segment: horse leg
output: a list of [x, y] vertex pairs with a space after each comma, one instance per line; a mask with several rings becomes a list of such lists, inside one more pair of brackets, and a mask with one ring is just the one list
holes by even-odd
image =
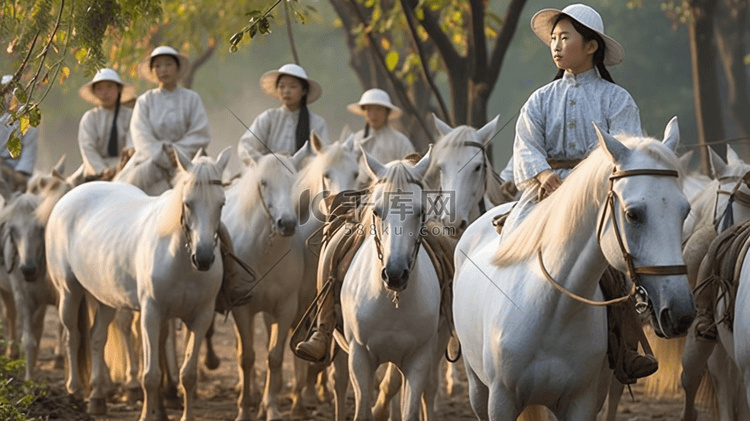
[[379, 387], [379, 393], [375, 404], [373, 408], [373, 419], [377, 421], [387, 421], [390, 414], [390, 403], [401, 387], [402, 383], [402, 375], [394, 363], [389, 363]]
[[267, 408], [266, 419], [269, 421], [282, 419], [281, 412], [279, 408], [278, 396], [281, 392], [282, 386], [282, 369], [284, 350], [284, 346], [287, 340], [288, 333], [295, 315], [295, 311], [297, 307], [296, 294], [292, 294], [292, 299], [280, 305], [280, 308], [289, 310], [279, 315], [278, 319], [269, 333], [267, 371], [266, 382], [261, 406]]
[[135, 313], [128, 310], [122, 309], [116, 312], [117, 322], [115, 326], [120, 332], [125, 344], [126, 360], [126, 375], [124, 387], [125, 391], [126, 401], [131, 404], [135, 404], [139, 400], [143, 400], [143, 390], [138, 380], [140, 367], [137, 336], [138, 338], [138, 328], [136, 321]]
[[719, 408], [719, 420], [725, 421], [750, 419], [747, 415], [747, 404], [745, 398], [745, 387], [738, 369], [731, 357], [728, 355], [722, 343], [717, 343], [714, 348], [707, 362], [707, 366], [714, 389], [715, 394], [718, 398]]
[[489, 389], [479, 378], [470, 366], [468, 361], [464, 358], [464, 364], [469, 386], [469, 396], [471, 406], [478, 420], [483, 421], [489, 420], [489, 414], [488, 410], [489, 400]]
[[147, 301], [141, 308], [141, 329], [142, 335], [143, 369], [141, 380], [144, 391], [144, 399], [140, 421], [162, 421], [167, 419], [165, 409], [161, 402], [160, 389], [162, 378], [162, 371], [160, 365], [160, 340], [163, 331], [166, 327], [162, 322], [159, 312], [155, 307], [154, 303]]
[[[434, 364], [430, 366], [426, 381], [422, 398], [422, 410], [423, 420], [430, 421], [435, 419], [436, 407], [436, 400], [439, 384], [438, 376], [440, 371], [438, 365]], [[441, 361], [439, 355], [437, 361]]]
[[624, 389], [624, 385], [617, 380], [614, 376], [611, 376], [609, 389], [607, 394], [606, 403], [604, 411], [606, 421], [615, 421], [617, 412], [617, 409]]
[[[487, 406], [488, 410], [488, 418], [479, 418], [495, 421], [515, 421], [520, 415], [522, 411], [517, 405], [515, 401], [510, 394], [498, 381], [489, 387], [488, 400]], [[468, 366], [467, 364], [467, 375], [468, 373]]]
[[92, 389], [89, 398], [88, 413], [95, 415], [103, 415], [107, 413], [106, 400], [108, 389], [112, 383], [104, 358], [104, 348], [107, 340], [108, 328], [110, 323], [115, 315], [115, 309], [98, 302], [94, 323], [91, 329], [92, 380], [91, 385]]
[[[446, 360], [444, 361], [445, 367], [445, 385], [447, 396], [459, 396], [464, 393], [464, 386], [459, 378], [457, 362], [451, 363]], [[448, 342], [448, 349], [456, 351], [451, 353], [451, 357], [457, 354], [459, 347], [458, 339], [451, 336]]]
[[167, 322], [166, 329], [162, 330], [163, 337], [160, 344], [161, 362], [164, 375], [164, 388], [163, 388], [166, 407], [170, 409], [180, 409], [181, 402], [178, 393], [177, 386], [179, 382], [178, 375], [178, 368], [176, 352], [176, 333], [180, 320], [174, 319]]
[[[77, 399], [83, 399], [83, 386], [79, 364], [79, 350], [81, 343], [81, 330], [79, 330], [79, 310], [86, 311], [82, 287], [75, 281], [66, 283], [67, 291], [60, 291], [60, 299], [58, 311], [65, 330], [66, 344], [67, 377], [66, 390]], [[74, 282], [76, 285], [70, 285]]]
[[292, 403], [291, 412], [294, 417], [304, 419], [309, 418], [306, 406], [312, 405], [316, 402], [312, 388], [304, 387], [311, 382], [306, 381], [309, 375], [309, 369], [310, 364], [306, 361], [299, 358], [293, 358], [295, 380], [291, 395]]
[[34, 322], [36, 309], [38, 308], [25, 291], [21, 290], [16, 292], [17, 296], [16, 306], [19, 310], [21, 322], [21, 343], [24, 350], [26, 367], [25, 368], [25, 380], [32, 380], [38, 343], [34, 331]]
[[349, 366], [350, 379], [352, 382], [355, 398], [355, 421], [368, 421], [372, 419], [371, 404], [371, 392], [372, 380], [374, 376], [375, 365], [367, 351], [364, 347], [356, 343], [350, 343]]
[[[433, 358], [437, 343], [436, 344], [437, 334], [435, 337], [424, 345], [420, 351], [416, 353], [409, 359], [404, 362], [401, 368], [403, 372], [404, 382], [404, 386], [402, 389], [402, 421], [419, 421], [422, 408], [423, 397], [433, 366]], [[434, 407], [427, 409], [428, 420], [433, 419], [434, 411]]]
[[255, 354], [253, 340], [253, 316], [247, 306], [233, 308], [232, 312], [235, 323], [235, 329], [237, 348], [237, 355], [239, 371], [240, 392], [237, 404], [238, 406], [238, 414], [235, 421], [242, 421], [251, 420], [250, 411], [251, 406], [257, 404], [259, 400], [259, 395], [256, 389], [254, 371]]
[[212, 320], [207, 331], [205, 336], [206, 350], [206, 356], [204, 362], [205, 367], [210, 370], [216, 370], [220, 364], [220, 360], [215, 351], [213, 345], [212, 338], [214, 334], [214, 327], [215, 321], [212, 316]]
[[58, 317], [55, 322], [56, 331], [57, 335], [57, 339], [54, 351], [54, 369], [64, 369], [64, 343], [65, 339], [63, 326]]
[[184, 409], [181, 421], [194, 421], [193, 409], [197, 385], [197, 368], [201, 342], [213, 322], [213, 306], [211, 304], [189, 323], [185, 323], [188, 330], [188, 338], [184, 354], [184, 360], [180, 372], [180, 380], [184, 401], [183, 402]]
[[332, 362], [331, 369], [329, 373], [330, 382], [333, 389], [335, 414], [335, 421], [346, 421], [346, 395], [349, 377], [347, 355], [342, 351], [336, 353]]
[[0, 290], [0, 299], [1, 297], [4, 305], [4, 314], [6, 322], [5, 325], [5, 338], [8, 342], [6, 350], [6, 355], [13, 359], [17, 359], [19, 356], [19, 352], [17, 340], [17, 334], [16, 323], [17, 315], [15, 301], [12, 292], [8, 291]]
[[681, 376], [682, 385], [685, 392], [685, 398], [683, 412], [683, 421], [695, 421], [697, 418], [697, 412], [695, 408], [695, 397], [705, 370], [706, 369], [707, 361], [713, 350], [715, 343], [709, 341], [697, 340], [695, 336], [694, 329], [690, 329], [687, 338], [682, 360], [683, 370]]

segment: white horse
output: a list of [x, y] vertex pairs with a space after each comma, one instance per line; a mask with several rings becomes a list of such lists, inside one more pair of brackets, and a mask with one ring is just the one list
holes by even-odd
[[[614, 138], [597, 130], [600, 145], [568, 177], [559, 189], [535, 208], [521, 224], [502, 241], [489, 224], [493, 216], [508, 206], [502, 206], [475, 221], [467, 230], [457, 246], [453, 306], [456, 329], [461, 342], [470, 389], [471, 404], [478, 418], [484, 420], [514, 420], [530, 405], [545, 405], [561, 420], [594, 420], [605, 398], [611, 375], [606, 356], [606, 313], [604, 308], [580, 301], [602, 299], [598, 283], [608, 264], [623, 272], [630, 270], [638, 284], [646, 291], [652, 324], [659, 335], [670, 337], [684, 335], [695, 316], [694, 299], [687, 285], [680, 249], [682, 223], [689, 210], [689, 204], [681, 189], [678, 160], [673, 152], [679, 138], [676, 119], [672, 119], [665, 130], [664, 145], [650, 138]], [[574, 300], [551, 287], [556, 283], [561, 290], [578, 297]]]
[[213, 317], [215, 300], [222, 281], [221, 259], [214, 261], [219, 251], [217, 231], [225, 198], [220, 178], [231, 154], [228, 147], [215, 160], [197, 155], [192, 161], [177, 151], [178, 179], [175, 188], [158, 197], [150, 197], [136, 187], [121, 183], [93, 182], [79, 186], [62, 198], [51, 212], [45, 238], [48, 271], [60, 295], [59, 311], [67, 334], [67, 392], [79, 396], [84, 392], [77, 356], [83, 333], [78, 328], [79, 314], [86, 291], [97, 301], [96, 318], [91, 331], [92, 375], [89, 411], [95, 413], [106, 412], [103, 389], [106, 378], [103, 351], [108, 326], [117, 308], [140, 310], [143, 335], [143, 374], [141, 379], [145, 397], [141, 417], [142, 421], [166, 418], [157, 393], [161, 380], [159, 361], [159, 342], [167, 320], [180, 317], [190, 331], [180, 376], [184, 400], [183, 421], [194, 420], [193, 405], [196, 389], [196, 369], [199, 346]]
[[297, 175], [296, 165], [300, 164], [302, 153], [291, 158], [277, 154], [246, 155], [245, 168], [240, 178], [227, 191], [227, 205], [222, 215], [222, 220], [231, 234], [235, 254], [254, 269], [260, 277], [253, 289], [250, 303], [232, 310], [236, 327], [240, 385], [237, 421], [254, 419], [249, 413], [255, 395], [255, 352], [253, 348], [253, 316], [260, 311], [270, 315], [275, 326], [269, 333], [268, 356], [268, 366], [261, 412], [267, 412], [268, 419], [280, 419], [278, 398], [282, 385], [281, 373], [285, 340], [297, 309], [297, 292], [302, 272], [302, 258], [300, 250], [294, 247], [293, 235], [297, 225], [297, 217], [290, 192]]
[[117, 182], [122, 182], [134, 185], [139, 188], [147, 194], [153, 196], [158, 195], [172, 188], [172, 180], [175, 168], [165, 167], [161, 162], [170, 162], [168, 155], [173, 153], [173, 149], [168, 143], [163, 143], [162, 148], [158, 148], [154, 155], [136, 154], [128, 160], [124, 166], [115, 176], [112, 181]]
[[[425, 402], [433, 402], [436, 389], [426, 390], [428, 384], [436, 384], [435, 380], [427, 378], [436, 374], [433, 366], [438, 337], [440, 294], [436, 271], [426, 251], [420, 247], [424, 227], [426, 207], [422, 179], [430, 163], [430, 152], [414, 165], [406, 161], [396, 161], [383, 165], [364, 151], [366, 167], [374, 181], [370, 186], [371, 193], [361, 214], [361, 225], [348, 234], [344, 228], [337, 235], [366, 235], [364, 241], [354, 256], [343, 280], [340, 298], [344, 332], [344, 347], [348, 352], [348, 371], [340, 357], [335, 358], [336, 374], [334, 382], [337, 420], [344, 420], [343, 410], [348, 374], [353, 382], [356, 402], [355, 420], [368, 420], [372, 418], [371, 405], [372, 383], [375, 371], [381, 363], [392, 362], [399, 368], [406, 380], [402, 393], [402, 420], [419, 420], [422, 396], [426, 392]], [[426, 405], [428, 420], [434, 416], [432, 405]]]

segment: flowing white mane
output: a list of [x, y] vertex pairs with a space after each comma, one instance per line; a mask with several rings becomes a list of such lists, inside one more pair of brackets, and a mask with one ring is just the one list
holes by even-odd
[[[565, 244], [573, 234], [577, 232], [582, 222], [595, 220], [608, 192], [609, 176], [613, 170], [613, 164], [602, 149], [597, 146], [571, 173], [557, 190], [537, 205], [521, 223], [503, 240], [496, 253], [495, 263], [501, 265], [513, 264], [529, 257], [548, 244]], [[650, 138], [628, 137], [616, 137], [634, 152], [647, 155], [668, 168], [680, 171], [681, 167], [675, 154], [658, 140]]]

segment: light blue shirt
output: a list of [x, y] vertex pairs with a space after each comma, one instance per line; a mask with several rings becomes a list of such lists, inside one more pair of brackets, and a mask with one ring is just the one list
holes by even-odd
[[[517, 123], [513, 154], [514, 168], [513, 172], [515, 183], [521, 190], [534, 185], [531, 181], [542, 171], [550, 169], [547, 159], [570, 160], [584, 159], [599, 142], [592, 121], [596, 123], [600, 129], [614, 135], [623, 134], [642, 136], [639, 110], [632, 97], [624, 88], [600, 78], [595, 69], [576, 75], [565, 72], [562, 78], [554, 81], [535, 91], [521, 109]], [[571, 170], [556, 170], [563, 179]]]

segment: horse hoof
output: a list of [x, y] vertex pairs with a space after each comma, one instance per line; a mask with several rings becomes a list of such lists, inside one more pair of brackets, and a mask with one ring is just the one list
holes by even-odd
[[107, 409], [106, 402], [105, 398], [91, 398], [88, 403], [87, 409], [87, 413], [91, 415], [104, 415], [107, 413]]
[[209, 370], [216, 370], [220, 365], [220, 359], [215, 355], [217, 354], [213, 353], [206, 357], [204, 365]]
[[126, 401], [129, 405], [133, 405], [139, 401], [143, 401], [144, 397], [143, 393], [143, 389], [139, 386], [137, 387], [130, 387], [125, 389], [125, 397]]

